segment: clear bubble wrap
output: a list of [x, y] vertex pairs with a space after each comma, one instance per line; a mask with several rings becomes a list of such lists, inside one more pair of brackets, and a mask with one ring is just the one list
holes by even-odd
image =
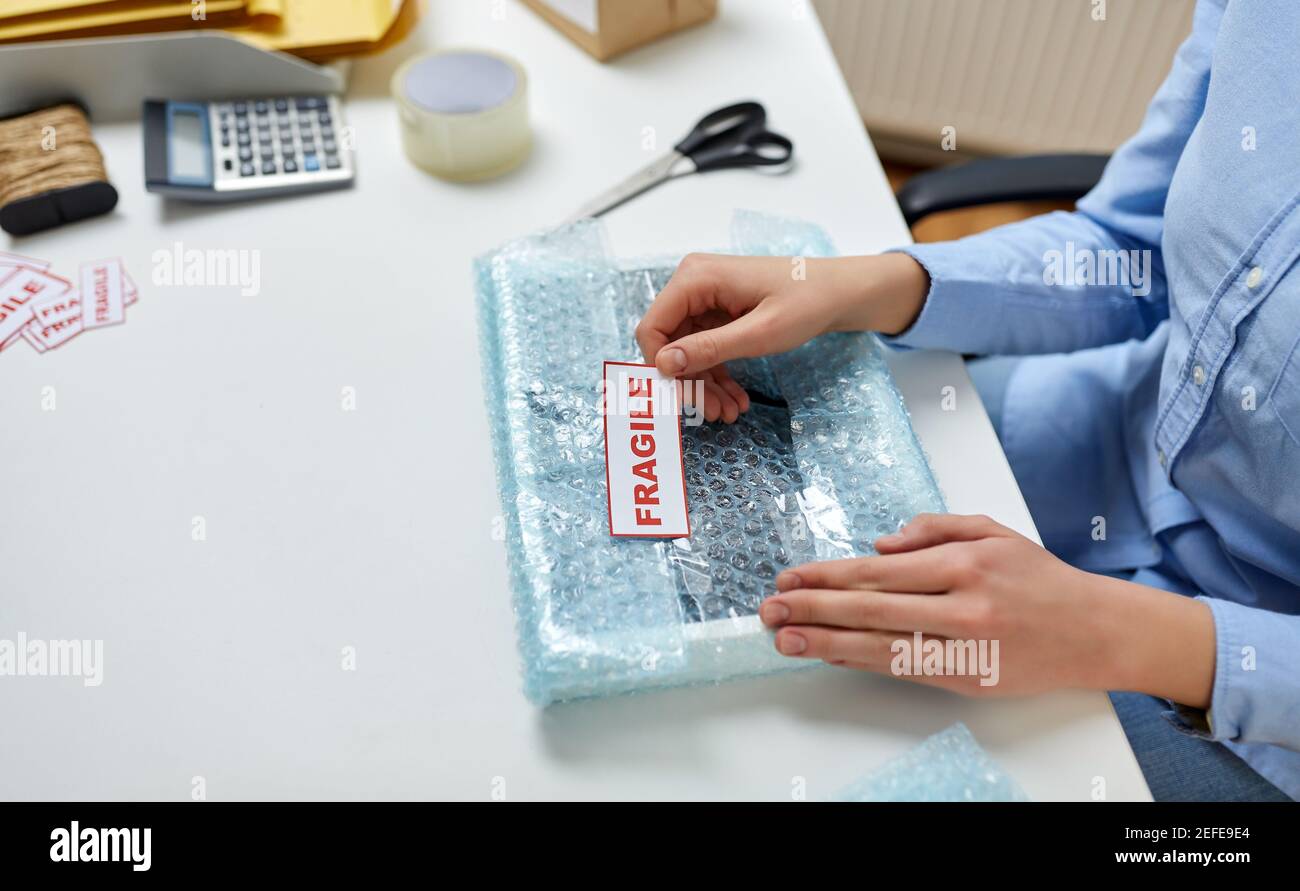
[[1030, 800], [1015, 781], [999, 767], [979, 744], [964, 723], [959, 722], [932, 736], [902, 755], [886, 763], [836, 794], [833, 800], [843, 802], [927, 801], [934, 802], [965, 801], [988, 802]]
[[[600, 224], [587, 219], [557, 231], [509, 242], [475, 262], [484, 384], [506, 532], [506, 545], [527, 697], [538, 703], [753, 675], [809, 664], [778, 656], [755, 613], [780, 570], [806, 561], [869, 555], [874, 538], [896, 530], [918, 512], [943, 511], [943, 501], [874, 336], [832, 333], [785, 355], [735, 363], [732, 374], [756, 399], [737, 423], [683, 424], [684, 458], [692, 536], [676, 540], [615, 539], [609, 535], [599, 390], [604, 360], [642, 361], [634, 336], [635, 326], [676, 265], [672, 260], [620, 263], [610, 256]], [[743, 254], [832, 256], [829, 238], [816, 226], [739, 212], [733, 226], [734, 249]]]

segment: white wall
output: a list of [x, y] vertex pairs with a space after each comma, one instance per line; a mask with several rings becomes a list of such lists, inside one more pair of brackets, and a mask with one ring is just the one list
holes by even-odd
[[1095, 0], [813, 0], [841, 67], [881, 154], [903, 160], [932, 161], [953, 160], [939, 152], [941, 127], [956, 127], [958, 152], [971, 155], [1077, 150], [1110, 152], [1139, 126], [1146, 104], [1166, 74], [1175, 50], [1190, 30], [1194, 0], [1106, 0], [1104, 20], [1094, 20]]

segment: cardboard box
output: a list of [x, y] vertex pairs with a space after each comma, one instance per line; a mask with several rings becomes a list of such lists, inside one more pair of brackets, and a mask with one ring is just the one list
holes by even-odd
[[522, 0], [525, 4], [583, 49], [602, 62], [624, 52], [671, 33], [709, 21], [716, 16], [718, 0]]

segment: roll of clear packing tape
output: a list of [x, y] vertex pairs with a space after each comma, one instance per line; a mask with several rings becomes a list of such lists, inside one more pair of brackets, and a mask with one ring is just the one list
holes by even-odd
[[442, 178], [463, 181], [486, 179], [503, 174], [518, 165], [529, 153], [532, 140], [528, 117], [526, 72], [515, 60], [493, 52], [467, 49], [443, 49], [409, 59], [395, 72], [390, 89], [398, 103], [403, 145], [408, 157], [418, 166]]

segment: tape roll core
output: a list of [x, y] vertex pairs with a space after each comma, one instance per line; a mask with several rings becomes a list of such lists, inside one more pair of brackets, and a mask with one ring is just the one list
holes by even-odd
[[403, 146], [408, 156], [417, 165], [440, 177], [460, 181], [484, 179], [500, 175], [517, 166], [529, 153], [531, 142], [527, 103], [527, 76], [519, 64], [506, 56], [482, 50], [457, 49], [436, 51], [411, 58], [396, 71], [390, 87], [399, 107]]

